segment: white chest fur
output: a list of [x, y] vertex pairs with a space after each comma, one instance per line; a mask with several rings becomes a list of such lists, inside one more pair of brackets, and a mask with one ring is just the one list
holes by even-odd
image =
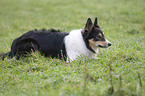
[[[68, 58], [67, 57], [67, 61], [69, 57], [69, 59], [73, 60], [80, 56], [90, 56], [94, 58], [94, 56], [95, 54], [89, 50], [86, 46], [86, 45], [84, 41], [81, 33], [82, 29], [77, 29], [79, 30], [72, 30], [69, 34], [69, 35], [64, 38], [65, 45]], [[95, 50], [98, 51], [98, 50], [99, 49]]]

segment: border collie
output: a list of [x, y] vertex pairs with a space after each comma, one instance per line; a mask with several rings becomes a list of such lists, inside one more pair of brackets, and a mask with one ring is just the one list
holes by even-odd
[[18, 60], [20, 58], [18, 57], [25, 56], [31, 52], [39, 51], [40, 53], [46, 57], [59, 58], [59, 59], [70, 60], [75, 60], [77, 57], [82, 56], [89, 56], [93, 58], [97, 58], [97, 56], [96, 56], [99, 50], [97, 49], [102, 48], [106, 48], [112, 45], [111, 44], [106, 38], [105, 40], [104, 34], [99, 27], [97, 17], [95, 17], [94, 25], [89, 17], [88, 19], [84, 28], [84, 29], [73, 30], [69, 33], [63, 32], [59, 32], [61, 31], [53, 29], [47, 30], [33, 30], [26, 33], [19, 37], [14, 40], [11, 47], [11, 51], [7, 53], [3, 54], [0, 55], [3, 59], [7, 56], [11, 58], [15, 56], [16, 56]]

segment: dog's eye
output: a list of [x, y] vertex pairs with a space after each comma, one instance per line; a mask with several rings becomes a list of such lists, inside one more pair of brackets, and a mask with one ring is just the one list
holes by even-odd
[[97, 38], [100, 39], [101, 37], [102, 36], [98, 35]]
[[96, 37], [95, 39], [94, 37], [94, 41], [100, 41], [102, 37], [99, 35], [97, 36]]

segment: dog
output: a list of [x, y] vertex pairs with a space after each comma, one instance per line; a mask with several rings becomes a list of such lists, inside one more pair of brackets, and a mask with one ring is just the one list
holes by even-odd
[[59, 59], [64, 59], [65, 61], [70, 60], [72, 61], [76, 59], [77, 57], [82, 56], [84, 57], [87, 56], [97, 59], [97, 54], [99, 50], [99, 48], [106, 48], [111, 46], [111, 44], [106, 38], [105, 40], [104, 34], [100, 28], [98, 22], [97, 18], [96, 16], [94, 23], [94, 25], [89, 17], [88, 19], [84, 28], [85, 29], [81, 29], [73, 30], [69, 33], [65, 32], [61, 32], [60, 30], [51, 29], [47, 30], [43, 29], [44, 30], [32, 30], [15, 39], [12, 44], [11, 47], [11, 51], [7, 53], [1, 54], [1, 56], [4, 60], [5, 57], [9, 57], [12, 58], [15, 56], [16, 56], [18, 60], [20, 57], [25, 56], [30, 53], [33, 52], [38, 51], [43, 55], [46, 57], [58, 58]]

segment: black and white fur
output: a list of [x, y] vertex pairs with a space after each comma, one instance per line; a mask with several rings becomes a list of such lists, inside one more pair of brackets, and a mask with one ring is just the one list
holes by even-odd
[[19, 57], [24, 56], [29, 53], [32, 52], [38, 51], [43, 55], [46, 57], [58, 58], [60, 59], [69, 60], [67, 59], [74, 60], [80, 56], [89, 56], [93, 58], [98, 58], [96, 57], [99, 48], [106, 48], [112, 45], [111, 44], [108, 40], [107, 41], [104, 37], [104, 33], [101, 30], [98, 24], [97, 18], [96, 17], [93, 25], [92, 22], [90, 18], [88, 18], [84, 29], [73, 30], [69, 33], [63, 32], [59, 32], [61, 31], [53, 29], [47, 30], [33, 30], [26, 33], [19, 37], [14, 40], [11, 47], [11, 51], [7, 53], [3, 54], [1, 54], [1, 57], [4, 58], [7, 56], [11, 58], [15, 56], [19, 59]]

